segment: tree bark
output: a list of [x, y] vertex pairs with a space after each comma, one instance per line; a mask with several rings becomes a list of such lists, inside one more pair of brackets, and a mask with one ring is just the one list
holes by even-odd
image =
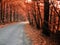
[[48, 36], [50, 36], [50, 31], [48, 23], [49, 19], [49, 0], [44, 0], [44, 23], [42, 29], [43, 27], [43, 33]]

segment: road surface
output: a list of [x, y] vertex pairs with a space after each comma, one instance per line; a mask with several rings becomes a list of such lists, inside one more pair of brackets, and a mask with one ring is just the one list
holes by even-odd
[[25, 34], [24, 29], [24, 27], [26, 23], [24, 22], [21, 23], [13, 24], [7, 26], [3, 28], [0, 28], [0, 45], [32, 45], [31, 40], [28, 40], [28, 39]]

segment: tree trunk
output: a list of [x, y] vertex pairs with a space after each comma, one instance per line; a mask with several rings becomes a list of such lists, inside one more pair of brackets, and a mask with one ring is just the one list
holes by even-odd
[[12, 22], [12, 6], [10, 4], [10, 22]]
[[15, 21], [15, 10], [14, 8], [13, 17], [14, 23]]
[[4, 18], [3, 11], [2, 7], [3, 9], [3, 5], [1, 1], [1, 22], [3, 25], [4, 22]]
[[48, 36], [50, 36], [50, 31], [48, 23], [49, 19], [49, 0], [44, 0], [44, 23], [42, 29], [43, 27], [43, 33], [47, 35]]
[[8, 3], [6, 3], [6, 20], [7, 24], [9, 21], [9, 17], [8, 14], [9, 16], [8, 9]]

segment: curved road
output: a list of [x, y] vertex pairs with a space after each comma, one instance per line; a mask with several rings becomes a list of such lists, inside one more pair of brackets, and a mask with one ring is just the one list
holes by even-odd
[[24, 22], [20, 22], [22, 23], [12, 24], [7, 26], [3, 28], [0, 28], [0, 45], [32, 45], [31, 41], [29, 40], [28, 39], [25, 34], [24, 29], [24, 27], [26, 23]]

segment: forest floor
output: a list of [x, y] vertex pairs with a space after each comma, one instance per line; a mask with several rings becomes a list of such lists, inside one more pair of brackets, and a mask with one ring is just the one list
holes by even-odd
[[28, 23], [25, 27], [25, 30], [26, 36], [30, 38], [31, 41], [32, 39], [32, 45], [57, 45], [55, 41], [54, 43], [54, 40], [49, 37], [45, 36], [42, 32], [42, 30], [37, 30], [37, 29], [33, 27], [33, 29]]

